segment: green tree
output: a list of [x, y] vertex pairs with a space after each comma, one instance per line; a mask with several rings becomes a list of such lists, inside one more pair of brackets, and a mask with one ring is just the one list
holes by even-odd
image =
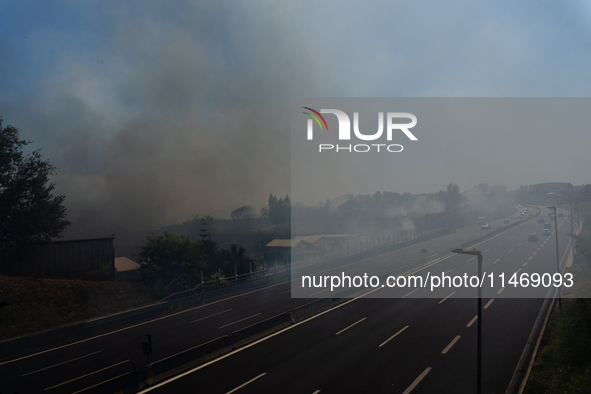
[[250, 272], [250, 264], [252, 259], [248, 258], [246, 254], [246, 249], [242, 246], [238, 247], [237, 244], [231, 244], [230, 250], [223, 250], [222, 253], [224, 260], [224, 273], [226, 277], [234, 276], [234, 266], [238, 267], [237, 268], [238, 274], [242, 274]]
[[450, 183], [447, 187], [447, 191], [445, 203], [445, 210], [447, 211], [455, 209], [460, 207], [461, 203], [461, 197], [460, 190], [458, 185], [454, 183]]
[[348, 200], [339, 206], [337, 210], [341, 214], [346, 217], [349, 217], [357, 214], [361, 212], [361, 208], [359, 204], [354, 200]]
[[250, 205], [246, 205], [236, 209], [231, 212], [231, 216], [233, 220], [237, 223], [236, 227], [240, 230], [247, 231], [252, 227], [254, 220], [257, 216], [255, 209]]
[[135, 257], [145, 270], [144, 278], [151, 284], [154, 291], [159, 297], [190, 288], [200, 283], [200, 271], [208, 266], [206, 256], [201, 249], [201, 241], [192, 242], [187, 238], [165, 232], [164, 236], [152, 234], [146, 237], [146, 242]]
[[33, 142], [19, 139], [19, 130], [11, 126], [2, 127], [2, 119], [0, 116], [0, 255], [11, 256], [20, 251], [30, 243], [48, 241], [59, 236], [67, 226], [72, 224], [66, 220], [66, 209], [62, 204], [66, 196], [54, 196], [52, 192], [56, 186], [48, 180], [56, 169], [49, 162], [41, 159], [40, 150], [34, 151], [28, 155], [23, 154], [23, 147]]

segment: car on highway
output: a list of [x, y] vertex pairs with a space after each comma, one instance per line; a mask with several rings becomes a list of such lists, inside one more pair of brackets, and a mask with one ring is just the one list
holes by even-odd
[[543, 229], [541, 234], [546, 236], [547, 234], [547, 236], [551, 235], [551, 231], [548, 229]]
[[546, 229], [551, 230], [551, 224], [549, 223], [545, 223], [543, 227], [543, 229]]
[[510, 222], [511, 221], [507, 218], [504, 219], [504, 224], [509, 224]]
[[531, 212], [528, 212], [529, 217], [530, 216], [533, 216], [533, 212], [529, 211]]
[[535, 242], [539, 241], [539, 236], [535, 233], [531, 234], [529, 234], [528, 239], [528, 241]]
[[483, 225], [482, 228], [483, 230], [487, 230], [491, 229], [491, 225], [488, 223], [487, 223]]

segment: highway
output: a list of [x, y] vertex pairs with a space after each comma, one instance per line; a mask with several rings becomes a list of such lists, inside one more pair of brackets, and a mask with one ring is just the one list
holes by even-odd
[[[416, 393], [425, 392], [474, 392], [476, 371], [476, 311], [475, 289], [439, 289], [433, 292], [426, 288], [416, 290], [375, 288], [360, 290], [358, 296], [322, 313], [201, 366], [192, 372], [154, 388], [153, 392], [202, 392], [206, 393], [253, 392], [302, 392], [306, 393], [383, 392]], [[144, 334], [152, 334], [153, 348], [150, 363], [155, 363], [311, 301], [305, 298], [291, 298], [290, 290], [301, 286], [293, 280], [173, 313], [57, 347], [48, 346], [42, 351], [0, 360], [1, 392], [101, 392], [101, 384], [146, 365], [146, 358], [141, 351], [141, 340]], [[514, 299], [524, 293], [515, 287], [499, 285], [487, 292], [483, 304], [483, 392], [505, 392], [543, 301], [539, 298]], [[476, 272], [473, 256], [453, 254], [437, 260], [439, 252], [447, 251], [482, 235], [481, 226], [473, 225], [446, 236], [328, 270], [323, 275], [346, 273], [356, 276], [363, 272], [381, 277], [405, 274], [409, 264], [423, 258], [421, 248], [428, 249], [427, 259], [435, 264], [421, 270], [421, 275], [431, 272]], [[541, 233], [541, 225], [534, 219], [500, 234], [476, 246], [484, 255], [483, 269], [489, 272], [540, 272], [556, 266], [554, 235], [540, 238], [540, 242], [527, 242], [527, 235], [532, 232]], [[567, 218], [559, 218], [559, 240], [561, 257], [568, 241], [566, 234], [571, 229]], [[326, 289], [299, 289], [316, 298], [330, 294]], [[503, 225], [501, 221], [491, 222], [494, 231]], [[545, 290], [540, 288], [531, 295], [544, 296]]]

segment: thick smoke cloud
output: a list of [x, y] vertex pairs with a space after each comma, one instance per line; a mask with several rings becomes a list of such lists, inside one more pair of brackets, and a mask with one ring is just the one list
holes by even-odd
[[[106, 27], [91, 34], [93, 48], [84, 54], [73, 48], [56, 57], [53, 72], [42, 80], [44, 97], [20, 102], [4, 100], [0, 107], [7, 120], [23, 130], [23, 137], [34, 139], [33, 147], [42, 147], [42, 152], [57, 168], [56, 193], [65, 194], [70, 219], [74, 224], [69, 236], [97, 236], [112, 233], [116, 228], [147, 229], [184, 221], [196, 213], [225, 217], [239, 205], [264, 206], [269, 193], [289, 194], [289, 137], [284, 119], [293, 87], [307, 67], [300, 70], [288, 60], [297, 56], [297, 50], [276, 33], [280, 22], [266, 17], [253, 19], [240, 4], [200, 5], [176, 2], [174, 8], [153, 7], [135, 14], [138, 9], [121, 9], [117, 6], [101, 8], [95, 17], [105, 22]], [[277, 69], [294, 70], [293, 80], [285, 81]]]
[[[461, 1], [450, 4], [402, 2], [345, 3], [341, 2], [210, 2], [174, 1], [53, 3], [35, 2], [0, 3], [0, 46], [3, 56], [0, 66], [0, 113], [6, 124], [14, 125], [57, 167], [56, 192], [64, 195], [72, 222], [71, 237], [104, 236], [122, 229], [148, 229], [181, 222], [196, 214], [228, 217], [232, 209], [245, 205], [262, 208], [270, 193], [280, 196], [290, 194], [290, 99], [294, 97], [523, 96], [577, 96], [589, 94], [588, 7], [578, 4], [540, 8], [536, 2], [483, 5]], [[457, 182], [463, 191], [481, 182], [516, 188], [523, 184], [559, 180], [588, 184], [587, 175], [579, 169], [588, 167], [587, 130], [561, 130], [561, 137], [572, 150], [563, 164], [542, 170], [545, 179], [514, 171], [490, 171], [476, 162], [457, 180], [434, 169], [431, 161], [424, 160], [420, 178], [404, 171], [397, 175], [395, 188], [360, 183], [351, 188], [347, 177], [332, 176], [332, 187], [311, 204], [346, 193], [365, 194], [385, 189], [413, 193], [434, 193], [446, 182]], [[510, 146], [503, 152], [506, 167], [518, 168], [525, 159]], [[531, 133], [527, 143], [555, 138]], [[454, 144], [452, 134], [440, 137]], [[422, 147], [430, 143], [422, 136]]]

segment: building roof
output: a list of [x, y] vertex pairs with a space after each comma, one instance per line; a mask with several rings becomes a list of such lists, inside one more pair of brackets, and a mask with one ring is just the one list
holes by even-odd
[[115, 267], [117, 272], [121, 272], [126, 271], [138, 269], [140, 268], [140, 265], [129, 259], [125, 257], [116, 257], [115, 260]]
[[294, 247], [302, 241], [302, 239], [274, 239], [265, 246], [270, 247]]
[[304, 242], [308, 244], [314, 244], [323, 238], [354, 238], [359, 237], [359, 234], [317, 234], [310, 236], [297, 236], [293, 239], [275, 239], [270, 242], [265, 246], [270, 247], [294, 247], [301, 243], [299, 242]]

